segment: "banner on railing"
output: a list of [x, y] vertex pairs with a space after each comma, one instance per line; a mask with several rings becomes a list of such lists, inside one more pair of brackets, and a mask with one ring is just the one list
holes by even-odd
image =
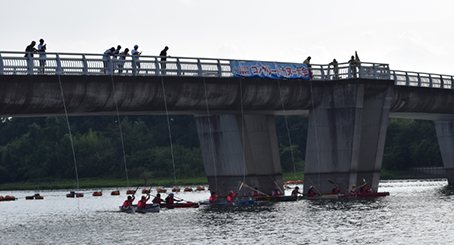
[[309, 70], [306, 64], [277, 63], [252, 61], [250, 62], [230, 61], [230, 67], [234, 77], [256, 77], [278, 79], [302, 79], [309, 80], [310, 76], [309, 74]]

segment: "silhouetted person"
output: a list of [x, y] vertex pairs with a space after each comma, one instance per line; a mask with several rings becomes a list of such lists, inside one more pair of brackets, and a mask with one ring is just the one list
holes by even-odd
[[46, 64], [46, 60], [45, 59], [47, 58], [46, 51], [47, 47], [45, 46], [48, 44], [44, 44], [44, 40], [42, 39], [39, 40], [40, 44], [38, 44], [38, 51], [40, 59], [39, 61], [40, 65], [40, 73], [44, 74], [45, 72], [45, 68], [44, 68]]
[[38, 51], [37, 50], [35, 47], [36, 43], [35, 41], [32, 41], [30, 45], [27, 46], [25, 52], [27, 52], [24, 57], [26, 57], [28, 56], [29, 53], [31, 58], [32, 56], [33, 58], [33, 53]]
[[169, 49], [167, 45], [161, 52], [159, 56], [161, 57], [161, 72], [164, 76], [166, 73], [166, 64], [167, 50]]

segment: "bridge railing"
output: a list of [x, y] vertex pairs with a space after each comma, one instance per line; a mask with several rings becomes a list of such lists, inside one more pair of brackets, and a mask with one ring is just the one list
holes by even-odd
[[53, 75], [57, 74], [62, 75], [101, 75], [105, 74], [120, 75], [150, 75], [154, 76], [158, 75], [181, 76], [204, 76], [227, 77], [233, 76], [230, 69], [230, 60], [220, 59], [198, 58], [174, 57], [166, 57], [166, 61], [161, 61], [161, 57], [157, 56], [140, 56], [138, 60], [129, 56], [125, 59], [113, 58], [109, 56], [105, 60], [103, 54], [86, 54], [64, 53], [47, 53], [45, 58], [39, 57], [39, 53], [9, 52], [0, 52], [0, 75]]
[[[0, 51], [0, 75], [105, 75], [129, 76], [133, 75], [156, 76], [188, 76], [211, 77], [233, 77], [229, 62], [238, 60], [183, 57], [166, 57], [165, 62], [158, 56], [140, 56], [138, 61], [130, 56], [123, 59], [119, 57], [103, 59], [104, 55], [100, 54], [56, 53], [46, 53], [47, 58], [41, 58], [39, 53], [12, 52]], [[394, 80], [396, 85], [407, 86], [414, 86], [453, 89], [454, 77], [446, 75], [390, 70], [388, 64], [378, 63], [363, 62], [359, 63], [338, 63], [336, 67], [332, 64], [323, 65], [311, 64], [312, 80], [333, 80], [357, 78], [390, 80]]]
[[401, 71], [396, 70], [391, 72], [391, 76], [394, 80], [396, 85], [407, 86], [429, 87], [433, 88], [454, 89], [453, 82], [454, 84], [454, 78], [453, 76], [437, 74], [433, 74], [417, 72]]

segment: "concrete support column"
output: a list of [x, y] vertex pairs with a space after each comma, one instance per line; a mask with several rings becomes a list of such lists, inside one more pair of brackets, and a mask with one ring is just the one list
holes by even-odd
[[371, 93], [365, 90], [365, 85], [360, 83], [347, 85], [342, 84], [327, 86], [321, 103], [315, 110], [311, 110], [309, 117], [308, 139], [306, 154], [304, 192], [308, 190], [309, 186], [313, 185], [323, 194], [329, 194], [333, 186], [329, 180], [339, 185], [340, 190], [348, 191], [353, 184], [358, 185], [363, 184], [362, 178], [366, 180], [373, 189], [377, 191], [380, 172], [391, 100], [389, 89]]
[[[273, 115], [245, 115], [244, 118], [240, 115], [197, 115], [195, 118], [204, 161], [205, 168], [210, 188], [213, 192], [215, 190], [220, 192], [220, 196], [226, 196], [229, 190], [237, 191], [239, 187], [239, 183], [243, 182], [252, 187], [256, 187], [263, 192], [270, 193], [272, 189], [275, 185], [274, 181], [282, 187], [282, 177], [275, 123]], [[246, 190], [240, 192], [240, 195], [246, 195], [250, 190], [242, 188]]]
[[434, 121], [438, 140], [441, 154], [449, 185], [454, 185], [454, 121]]

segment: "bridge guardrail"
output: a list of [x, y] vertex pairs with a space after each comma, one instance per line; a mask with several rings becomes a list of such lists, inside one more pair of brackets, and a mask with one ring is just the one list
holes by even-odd
[[[104, 54], [57, 53], [46, 53], [46, 58], [39, 57], [40, 53], [28, 53], [22, 52], [0, 51], [0, 75], [86, 75], [151, 76], [188, 76], [211, 77], [232, 77], [230, 62], [239, 60], [183, 57], [166, 57], [166, 61], [161, 61], [159, 56], [140, 56], [138, 61], [129, 56], [120, 61], [119, 57], [103, 59]], [[394, 80], [395, 85], [453, 89], [454, 77], [446, 75], [390, 70], [388, 64], [378, 63], [363, 62], [355, 64], [343, 63], [338, 63], [336, 67], [331, 64], [323, 65], [311, 64], [312, 80], [335, 80], [357, 78], [390, 80]]]

